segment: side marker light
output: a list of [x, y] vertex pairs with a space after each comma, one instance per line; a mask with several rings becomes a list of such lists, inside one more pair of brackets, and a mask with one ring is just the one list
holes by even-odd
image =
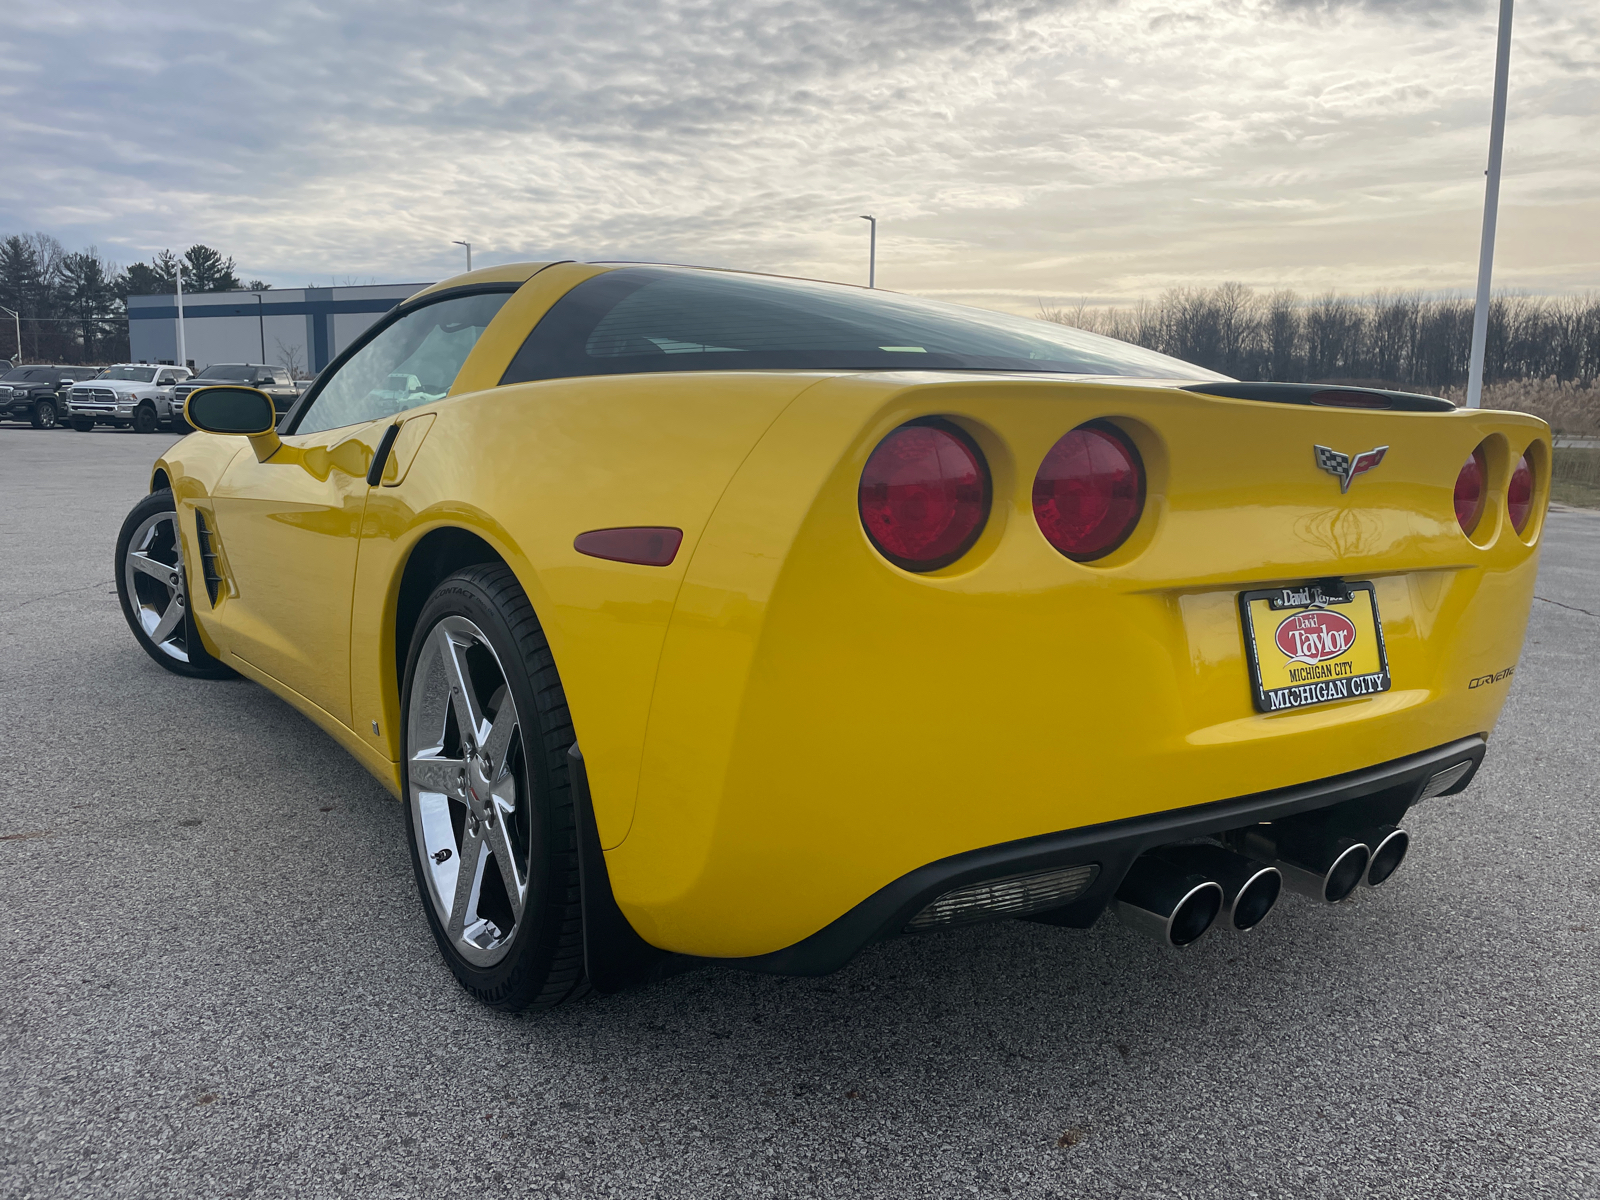
[[608, 560], [656, 567], [671, 565], [682, 542], [683, 532], [675, 527], [617, 527], [590, 531], [579, 534], [574, 540], [574, 548], [582, 554]]

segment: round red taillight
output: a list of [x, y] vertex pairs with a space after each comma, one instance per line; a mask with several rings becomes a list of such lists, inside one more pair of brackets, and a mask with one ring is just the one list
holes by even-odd
[[1487, 493], [1487, 458], [1481, 445], [1472, 454], [1461, 468], [1454, 486], [1454, 508], [1458, 522], [1465, 533], [1470, 535], [1475, 529], [1481, 517]]
[[1526, 455], [1520, 457], [1512, 474], [1508, 488], [1507, 505], [1509, 518], [1516, 532], [1520, 535], [1527, 526], [1533, 507], [1534, 476]]
[[974, 545], [986, 522], [991, 502], [991, 483], [988, 468], [976, 444], [959, 427], [935, 420], [902, 425], [882, 440], [867, 461], [859, 483], [858, 502], [862, 523], [876, 548], [895, 565], [917, 572], [931, 571], [952, 563]]
[[1138, 522], [1144, 502], [1145, 482], [1142, 462], [1135, 447], [1120, 430], [1108, 424], [1093, 422], [1070, 431], [1051, 448], [1040, 467], [1033, 485], [1033, 510], [1041, 532], [1055, 549], [1075, 560], [1086, 561], [1102, 557], [1123, 544]]

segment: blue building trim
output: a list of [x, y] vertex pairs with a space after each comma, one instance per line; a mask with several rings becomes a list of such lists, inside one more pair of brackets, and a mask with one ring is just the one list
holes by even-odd
[[[305, 315], [324, 319], [335, 314], [385, 313], [405, 301], [405, 297], [393, 299], [315, 300], [241, 305], [199, 304], [185, 303], [184, 320], [214, 317], [256, 317], [259, 308], [263, 316], [294, 316]], [[128, 320], [176, 320], [178, 313], [175, 300], [169, 305], [128, 307]]]

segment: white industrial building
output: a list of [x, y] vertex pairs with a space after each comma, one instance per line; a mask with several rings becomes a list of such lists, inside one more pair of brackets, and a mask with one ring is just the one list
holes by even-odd
[[[197, 371], [218, 362], [259, 362], [288, 367], [304, 375], [314, 375], [384, 313], [429, 284], [406, 284], [187, 294], [184, 298], [184, 338], [188, 365]], [[127, 303], [131, 359], [138, 362], [173, 363], [177, 361], [177, 310], [176, 295], [129, 296]]]

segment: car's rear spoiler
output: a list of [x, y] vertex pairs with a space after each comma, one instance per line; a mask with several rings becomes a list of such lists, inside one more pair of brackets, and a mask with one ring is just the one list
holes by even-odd
[[1453, 412], [1457, 405], [1443, 398], [1413, 393], [1344, 385], [1259, 382], [1227, 382], [1187, 385], [1184, 390], [1229, 398], [1290, 404], [1363, 409], [1420, 412]]

